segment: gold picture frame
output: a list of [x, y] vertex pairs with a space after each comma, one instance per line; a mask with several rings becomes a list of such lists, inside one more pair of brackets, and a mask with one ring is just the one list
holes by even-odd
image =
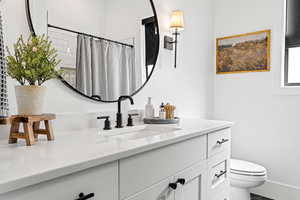
[[231, 74], [235, 73], [258, 72], [270, 72], [270, 61], [271, 39], [271, 30], [264, 30], [260, 31], [237, 35], [219, 38], [216, 39], [216, 74]]

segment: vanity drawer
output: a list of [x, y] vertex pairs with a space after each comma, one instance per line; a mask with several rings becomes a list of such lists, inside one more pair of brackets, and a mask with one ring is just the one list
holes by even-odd
[[227, 177], [227, 171], [228, 173], [227, 164], [227, 160], [225, 160], [221, 162], [216, 164], [216, 165], [211, 168], [210, 173], [210, 186], [212, 189], [216, 187], [225, 181], [226, 181]]
[[206, 158], [206, 143], [207, 139], [206, 136], [202, 136], [179, 143], [175, 144], [159, 149], [134, 156], [126, 159], [120, 160], [120, 198], [121, 200], [126, 198], [137, 193], [166, 178], [174, 175], [178, 172]]
[[208, 177], [208, 188], [209, 200], [224, 200], [229, 199], [229, 192], [230, 186], [228, 174], [230, 170], [229, 165], [230, 160], [228, 154], [225, 152], [218, 155], [209, 161], [208, 168], [209, 168]]
[[118, 162], [113, 163], [93, 168], [80, 172], [69, 175], [49, 181], [35, 185], [24, 188], [19, 190], [0, 195], [1, 200], [56, 200], [73, 200], [77, 199], [79, 194], [83, 193], [87, 195], [94, 192], [95, 197], [91, 198], [91, 200], [97, 199], [110, 200], [118, 200]]
[[221, 152], [226, 151], [227, 151], [229, 155], [230, 151], [231, 135], [231, 130], [229, 129], [225, 129], [208, 135], [208, 156], [209, 158]]

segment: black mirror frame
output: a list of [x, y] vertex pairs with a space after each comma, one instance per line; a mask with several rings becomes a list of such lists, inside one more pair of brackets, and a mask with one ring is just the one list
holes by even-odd
[[[156, 22], [157, 31], [158, 37], [158, 46], [156, 50], [155, 62], [154, 63], [153, 67], [149, 76], [142, 86], [136, 91], [132, 94], [130, 96], [132, 97], [139, 93], [146, 85], [149, 81], [153, 74], [156, 67], [157, 62], [160, 48], [160, 35], [158, 19], [157, 13], [155, 7], [153, 0], [149, 0], [153, 11]], [[93, 98], [84, 94], [77, 90], [66, 81], [60, 76], [59, 78], [62, 82], [65, 85], [76, 93], [95, 102], [108, 103], [114, 103], [118, 102], [118, 100], [110, 101], [106, 101], [99, 99]], [[33, 25], [31, 12], [30, 9], [30, 0], [25, 0], [25, 7], [27, 19], [28, 24], [30, 32], [34, 35], [36, 35], [36, 33]]]

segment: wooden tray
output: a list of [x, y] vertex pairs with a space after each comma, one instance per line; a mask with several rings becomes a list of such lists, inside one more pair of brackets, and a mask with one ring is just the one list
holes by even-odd
[[158, 118], [144, 118], [144, 123], [147, 124], [179, 124], [180, 122], [180, 118], [174, 117], [176, 118], [172, 119], [168, 120], [169, 119], [163, 120], [161, 119], [157, 117]]

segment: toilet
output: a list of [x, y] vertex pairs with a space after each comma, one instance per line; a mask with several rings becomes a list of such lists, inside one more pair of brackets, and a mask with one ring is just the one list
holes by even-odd
[[267, 170], [262, 166], [246, 161], [241, 160], [231, 159], [230, 169], [230, 173], [229, 178], [231, 187], [230, 192], [230, 200], [250, 200], [250, 189], [253, 188], [263, 185], [265, 183], [267, 176]]

